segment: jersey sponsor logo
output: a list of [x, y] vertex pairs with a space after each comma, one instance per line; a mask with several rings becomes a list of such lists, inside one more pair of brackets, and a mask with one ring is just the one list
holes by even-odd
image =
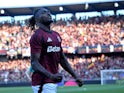
[[47, 42], [52, 42], [52, 39], [49, 37], [48, 36]]
[[60, 51], [60, 47], [54, 46], [55, 47], [51, 46], [48, 46], [47, 48], [47, 52], [59, 52]]

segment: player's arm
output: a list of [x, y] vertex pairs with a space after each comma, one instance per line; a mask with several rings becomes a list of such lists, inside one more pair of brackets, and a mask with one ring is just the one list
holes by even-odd
[[31, 65], [34, 70], [35, 71], [43, 74], [48, 77], [52, 76], [51, 75], [51, 73], [46, 70], [39, 62], [40, 57], [40, 53], [35, 53], [33, 54], [32, 52], [31, 57]]
[[81, 77], [80, 79], [79, 77], [74, 71], [68, 61], [67, 58], [66, 58], [64, 53], [62, 51], [61, 54], [61, 58], [60, 65], [69, 73], [74, 77], [79, 86], [82, 86], [83, 84], [82, 79], [81, 81]]
[[61, 75], [55, 74], [53, 74], [51, 73], [42, 66], [39, 62], [40, 57], [40, 53], [32, 53], [31, 56], [31, 65], [34, 71], [36, 71], [36, 72], [44, 74], [45, 76], [57, 82], [61, 81], [59, 80], [60, 76]]

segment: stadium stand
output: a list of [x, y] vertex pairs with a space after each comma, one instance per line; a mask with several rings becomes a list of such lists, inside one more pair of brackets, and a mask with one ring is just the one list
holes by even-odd
[[[122, 15], [114, 15], [112, 16], [108, 16], [94, 17], [86, 19], [87, 20], [82, 19], [78, 19], [74, 16], [69, 20], [62, 20], [64, 19], [56, 20], [52, 25], [52, 29], [58, 31], [62, 37], [63, 41], [62, 45], [63, 49], [67, 56], [70, 63], [75, 70], [75, 72], [80, 74], [84, 80], [100, 80], [100, 70], [107, 69], [123, 69], [124, 67], [124, 57], [123, 53], [124, 49], [123, 43], [124, 45], [124, 16]], [[27, 78], [25, 74], [26, 68], [27, 70], [30, 65], [30, 60], [29, 62], [30, 54], [29, 40], [32, 33], [26, 24], [27, 24], [27, 20], [25, 20], [25, 25], [18, 21], [19, 22], [13, 23], [5, 22], [0, 24], [0, 77], [0, 84], [7, 83], [16, 83], [29, 82], [31, 81]], [[100, 4], [99, 7], [98, 6], [98, 11], [102, 11], [102, 7], [103, 7], [103, 10], [108, 10], [110, 9], [115, 10], [122, 9], [124, 6], [124, 1], [119, 1], [121, 2], [117, 2], [122, 5], [118, 8], [114, 9], [109, 6], [109, 4], [113, 4], [113, 2], [109, 3], [110, 2]], [[62, 69], [61, 68], [60, 72], [64, 75], [65, 81], [72, 80], [72, 77]], [[19, 14], [15, 13], [11, 13], [11, 9], [5, 9], [11, 14], [8, 14], [12, 16], [14, 15], [23, 15], [22, 11], [21, 10]], [[69, 11], [72, 12], [86, 12], [82, 10], [76, 11], [78, 10], [72, 10], [75, 8], [71, 8]], [[91, 9], [85, 11], [93, 11], [94, 8], [96, 4], [91, 5], [92, 9]], [[73, 5], [76, 7], [80, 7], [80, 5]], [[100, 5], [106, 5], [105, 4], [110, 7], [103, 6], [100, 6]], [[67, 14], [68, 11], [63, 11]], [[69, 5], [68, 7], [74, 7], [70, 5]], [[61, 12], [54, 12], [56, 14]], [[0, 15], [2, 16], [6, 16], [5, 13], [4, 15]], [[46, 7], [50, 9], [50, 6]], [[32, 13], [28, 13], [26, 14], [30, 14]]]

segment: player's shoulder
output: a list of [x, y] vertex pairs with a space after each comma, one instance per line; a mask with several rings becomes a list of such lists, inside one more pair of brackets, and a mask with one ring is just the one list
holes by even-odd
[[42, 33], [43, 32], [39, 29], [36, 29], [34, 33], [31, 37], [32, 38], [36, 38], [41, 37]]
[[39, 30], [41, 29], [39, 29], [35, 30], [35, 31], [32, 35], [30, 39], [30, 44], [36, 45], [33, 43], [40, 42], [42, 38], [42, 31]]
[[60, 35], [57, 31], [51, 30], [54, 32], [52, 33], [56, 33], [55, 34], [60, 36]]
[[40, 29], [36, 29], [34, 34], [37, 36], [43, 34], [42, 32], [44, 32]]

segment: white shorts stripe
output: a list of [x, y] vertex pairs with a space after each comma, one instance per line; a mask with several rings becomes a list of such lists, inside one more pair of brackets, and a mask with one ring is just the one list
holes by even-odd
[[[45, 84], [44, 84], [42, 89], [42, 93], [57, 93], [57, 84], [51, 83], [47, 83]], [[40, 89], [40, 85], [36, 86], [32, 86], [33, 91], [34, 93], [38, 93], [39, 89]]]
[[38, 93], [39, 89], [40, 89], [40, 85], [36, 85], [38, 86], [32, 86], [33, 91], [34, 93]]

